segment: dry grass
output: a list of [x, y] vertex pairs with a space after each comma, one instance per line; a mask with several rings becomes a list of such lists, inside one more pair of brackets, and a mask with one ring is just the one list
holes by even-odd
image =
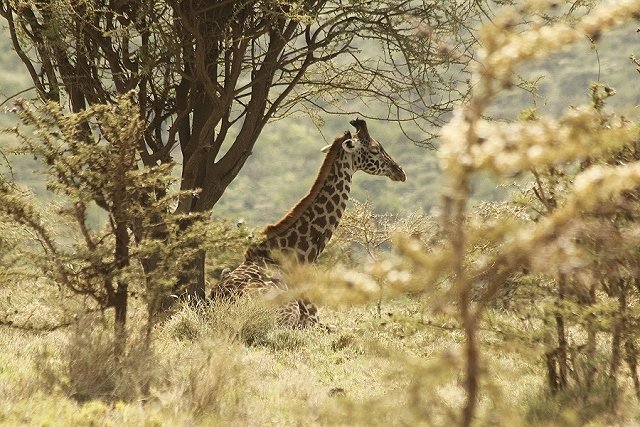
[[[115, 364], [108, 350], [111, 344], [101, 323], [80, 323], [77, 327], [45, 334], [34, 334], [5, 329], [1, 331], [0, 370], [0, 424], [5, 425], [398, 425], [450, 425], [455, 422], [463, 397], [459, 373], [461, 332], [417, 325], [414, 321], [422, 315], [421, 301], [407, 297], [383, 303], [381, 312], [374, 306], [361, 306], [339, 311], [322, 310], [323, 317], [339, 327], [331, 333], [316, 328], [300, 331], [278, 327], [274, 310], [254, 301], [197, 309], [184, 307], [154, 330], [153, 355], [136, 352], [134, 330], [126, 364]], [[478, 424], [517, 425], [581, 425], [585, 421], [576, 402], [579, 396], [562, 398], [574, 402], [564, 407], [544, 396], [539, 355], [525, 355], [503, 347], [490, 332], [483, 340], [488, 368]], [[619, 420], [633, 422], [638, 407], [634, 403]], [[593, 426], [611, 421], [590, 411]]]

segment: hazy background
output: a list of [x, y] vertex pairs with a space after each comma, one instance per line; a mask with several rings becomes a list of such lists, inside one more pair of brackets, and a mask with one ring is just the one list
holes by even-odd
[[[318, 111], [319, 124], [308, 117], [299, 115], [283, 119], [267, 125], [246, 164], [213, 211], [214, 216], [243, 221], [250, 226], [259, 226], [276, 221], [307, 192], [323, 159], [320, 149], [332, 141], [335, 136], [350, 128], [351, 116], [332, 116]], [[575, 106], [589, 102], [588, 87], [592, 82], [599, 81], [613, 87], [617, 93], [610, 101], [611, 106], [631, 116], [639, 115], [635, 105], [640, 104], [640, 92], [636, 90], [639, 72], [629, 58], [640, 39], [633, 24], [603, 36], [594, 47], [587, 38], [580, 44], [526, 69], [518, 70], [523, 81], [535, 82], [536, 90], [531, 93], [516, 87], [496, 101], [492, 113], [496, 119], [515, 119], [524, 108], [535, 107], [542, 114], [558, 115], [568, 106]], [[373, 137], [382, 143], [387, 151], [407, 172], [408, 180], [403, 183], [396, 183], [389, 180], [360, 173], [354, 179], [352, 197], [360, 201], [371, 200], [376, 211], [394, 213], [417, 211], [427, 213], [438, 204], [442, 182], [437, 160], [437, 152], [414, 144], [406, 138], [397, 123], [370, 120], [368, 124]], [[30, 79], [10, 44], [9, 37], [0, 37], [0, 95], [2, 100], [30, 87]], [[29, 186], [44, 201], [50, 197], [40, 176], [34, 172], [39, 162], [25, 155], [13, 161], [14, 172], [19, 182]], [[478, 175], [472, 185], [475, 200], [496, 200], [508, 193], [509, 182], [499, 183]], [[4, 103], [0, 119], [0, 127], [13, 125], [10, 100]], [[367, 116], [368, 106], [352, 104], [351, 108]], [[7, 148], [7, 136], [0, 136], [0, 147]], [[180, 152], [176, 147], [173, 153], [175, 161], [180, 162]], [[31, 90], [18, 95], [27, 98], [34, 96]], [[417, 132], [409, 127], [408, 132]]]

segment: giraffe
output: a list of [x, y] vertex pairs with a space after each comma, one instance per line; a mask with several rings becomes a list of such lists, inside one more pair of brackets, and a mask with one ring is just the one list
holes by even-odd
[[[221, 279], [214, 287], [210, 295], [211, 299], [233, 299], [248, 292], [284, 291], [287, 287], [280, 278], [275, 254], [292, 257], [300, 263], [313, 263], [323, 250], [337, 227], [346, 206], [354, 172], [361, 170], [369, 174], [386, 176], [395, 181], [406, 181], [406, 175], [402, 168], [387, 154], [379, 142], [370, 137], [365, 120], [357, 119], [349, 122], [356, 130], [354, 137], [347, 131], [321, 150], [326, 154], [315, 181], [308, 194], [304, 197], [277, 223], [267, 226], [263, 231], [264, 238], [247, 249], [244, 262], [234, 270], [222, 275]], [[280, 309], [280, 323], [293, 327], [303, 327], [319, 323], [317, 307], [306, 300], [297, 300]]]

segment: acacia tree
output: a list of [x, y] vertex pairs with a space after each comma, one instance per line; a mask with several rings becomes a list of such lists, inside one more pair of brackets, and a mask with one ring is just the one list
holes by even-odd
[[[207, 212], [211, 210], [243, 166], [266, 124], [272, 119], [308, 109], [359, 114], [364, 117], [416, 122], [424, 128], [426, 137], [419, 142], [428, 143], [431, 137], [428, 125], [439, 125], [443, 114], [465, 95], [465, 70], [471, 58], [474, 40], [469, 29], [483, 16], [483, 1], [471, 0], [460, 2], [333, 0], [288, 1], [284, 0], [237, 1], [221, 0], [76, 0], [0, 0], [0, 14], [7, 23], [13, 46], [28, 71], [40, 100], [56, 102], [75, 113], [97, 104], [114, 104], [117, 95], [134, 90], [144, 126], [137, 145], [143, 168], [171, 162], [179, 150], [182, 195], [175, 213]], [[188, 292], [198, 297], [204, 297], [204, 252], [199, 252], [187, 270]], [[355, 111], [357, 100], [384, 104], [382, 117]], [[153, 270], [153, 259], [146, 266]]]

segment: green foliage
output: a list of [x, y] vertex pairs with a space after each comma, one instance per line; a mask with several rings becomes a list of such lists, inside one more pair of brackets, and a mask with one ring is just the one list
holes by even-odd
[[[59, 204], [53, 209], [44, 210], [27, 194], [21, 192], [3, 176], [1, 185], [2, 213], [6, 218], [32, 234], [32, 241], [38, 244], [30, 253], [39, 269], [35, 274], [41, 275], [62, 286], [72, 294], [91, 297], [97, 305], [89, 305], [87, 309], [112, 306], [117, 278], [128, 264], [122, 253], [116, 254], [117, 229], [123, 227], [128, 215], [139, 218], [141, 209], [136, 213], [135, 206], [144, 191], [155, 187], [158, 178], [149, 178], [135, 172], [136, 147], [139, 121], [132, 119], [123, 120], [122, 115], [135, 117], [135, 110], [130, 100], [122, 98], [119, 107], [98, 106], [78, 114], [67, 115], [55, 104], [44, 105], [39, 109], [24, 103], [18, 105], [19, 118], [32, 130], [33, 134], [26, 133], [19, 127], [7, 131], [17, 136], [19, 145], [13, 152], [28, 153], [44, 162], [50, 190], [59, 196]], [[86, 222], [86, 213], [93, 202], [108, 215], [111, 228], [93, 231]], [[120, 244], [126, 246], [128, 238], [120, 233]]]
[[[87, 311], [115, 306], [119, 291], [143, 299], [148, 304], [150, 316], [157, 311], [162, 300], [175, 286], [177, 274], [198, 247], [210, 250], [214, 254], [231, 248], [244, 234], [241, 230], [235, 231], [223, 223], [199, 223], [182, 232], [183, 221], [198, 222], [198, 215], [171, 215], [181, 194], [171, 189], [175, 180], [168, 165], [139, 169], [138, 153], [141, 124], [132, 99], [123, 95], [116, 106], [96, 105], [80, 113], [69, 114], [53, 103], [37, 107], [24, 102], [18, 104], [17, 114], [25, 125], [6, 130], [18, 138], [18, 145], [12, 150], [16, 154], [33, 156], [43, 162], [49, 190], [58, 196], [53, 206], [39, 206], [36, 200], [3, 176], [0, 185], [1, 210], [7, 229], [20, 234], [26, 244], [11, 248], [14, 259], [29, 254], [33, 276], [46, 278], [65, 289], [65, 298], [81, 298]], [[87, 221], [87, 211], [99, 209], [108, 222], [105, 226], [94, 227]], [[9, 231], [5, 238], [11, 238]]]
[[[115, 106], [97, 105], [75, 114], [69, 114], [53, 103], [37, 106], [19, 102], [17, 113], [23, 124], [5, 131], [16, 136], [18, 145], [12, 149], [15, 155], [29, 155], [41, 160], [49, 191], [56, 195], [56, 202], [46, 206], [10, 180], [10, 173], [0, 179], [0, 228], [4, 234], [0, 257], [3, 262], [0, 311], [2, 325], [34, 332], [72, 327], [64, 345], [48, 345], [33, 357], [41, 382], [32, 385], [51, 394], [61, 393], [79, 402], [102, 400], [110, 402], [136, 400], [148, 396], [151, 387], [162, 379], [155, 371], [156, 361], [152, 339], [153, 327], [163, 306], [173, 299], [168, 293], [177, 292], [177, 276], [196, 251], [205, 249], [216, 255], [234, 248], [246, 240], [246, 232], [221, 222], [211, 222], [198, 215], [175, 215], [171, 213], [183, 194], [172, 189], [175, 180], [168, 165], [140, 169], [138, 154], [140, 123], [138, 111], [129, 96], [122, 96]], [[218, 398], [209, 394], [220, 387], [219, 382], [198, 384], [195, 370], [188, 374], [196, 383], [185, 392], [205, 413], [205, 407]], [[99, 211], [104, 223], [96, 227], [87, 218], [90, 210]], [[104, 317], [112, 310], [113, 318]], [[185, 221], [191, 225], [184, 231]], [[135, 327], [127, 326], [131, 319]], [[95, 415], [85, 414], [89, 420]]]

